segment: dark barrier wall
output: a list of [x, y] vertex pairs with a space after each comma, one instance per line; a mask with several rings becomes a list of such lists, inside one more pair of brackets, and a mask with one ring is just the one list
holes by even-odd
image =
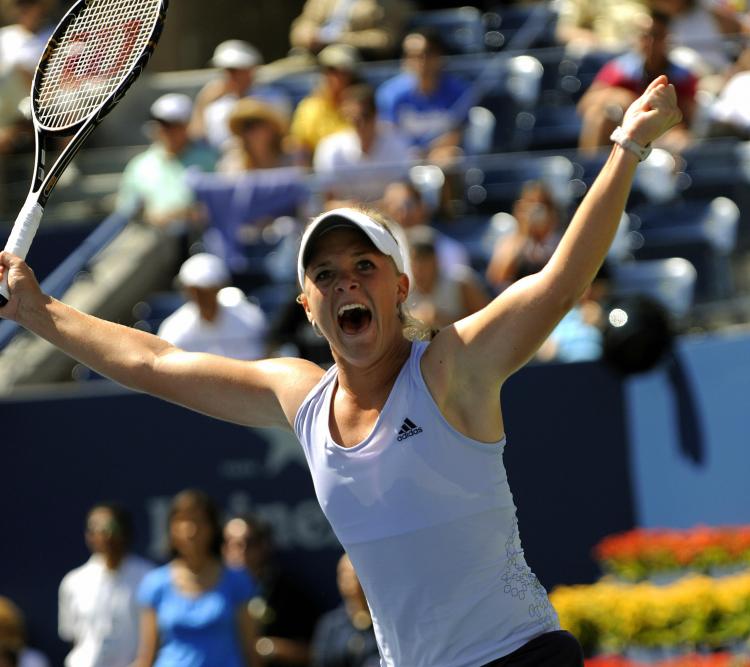
[[[65, 573], [88, 558], [83, 539], [84, 514], [96, 500], [119, 500], [134, 512], [138, 531], [135, 550], [157, 560], [161, 559], [167, 506], [171, 495], [188, 486], [205, 488], [229, 512], [255, 509], [273, 522], [283, 557], [327, 607], [336, 603], [334, 568], [340, 550], [315, 501], [299, 443], [281, 431], [251, 430], [215, 421], [145, 396], [133, 394], [107, 383], [93, 383], [72, 393], [44, 398], [0, 402], [3, 424], [2, 447], [0, 593], [13, 599], [27, 612], [33, 643], [52, 655], [54, 664], [61, 664], [64, 647], [56, 638], [57, 586]], [[529, 561], [546, 586], [594, 580], [598, 573], [590, 557], [591, 546], [606, 534], [632, 527], [633, 515], [620, 383], [607, 369], [595, 364], [527, 368], [510, 380], [503, 393], [508, 439], [506, 463], [519, 510], [520, 529]]]

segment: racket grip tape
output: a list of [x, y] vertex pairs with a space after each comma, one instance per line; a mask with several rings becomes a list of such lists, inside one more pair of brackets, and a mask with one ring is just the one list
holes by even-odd
[[[38, 228], [43, 214], [43, 208], [38, 202], [36, 196], [30, 194], [19, 213], [5, 247], [5, 251], [25, 259]], [[7, 270], [0, 285], [0, 307], [4, 306], [10, 297], [8, 286]]]

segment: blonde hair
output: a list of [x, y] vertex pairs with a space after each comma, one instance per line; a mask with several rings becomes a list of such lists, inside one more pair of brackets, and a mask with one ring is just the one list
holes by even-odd
[[[433, 329], [410, 313], [408, 307], [401, 302], [398, 306], [398, 316], [402, 326], [402, 334], [408, 341], [424, 341], [431, 340], [438, 331]], [[401, 226], [378, 208], [361, 204], [350, 207], [367, 216], [382, 227], [395, 239], [399, 246], [404, 250], [404, 254], [408, 257], [408, 242]], [[411, 276], [407, 267], [406, 274], [411, 282]], [[312, 218], [308, 224], [315, 222], [316, 218]], [[301, 303], [299, 294], [296, 302]], [[394, 269], [398, 271], [394, 261], [393, 263]]]

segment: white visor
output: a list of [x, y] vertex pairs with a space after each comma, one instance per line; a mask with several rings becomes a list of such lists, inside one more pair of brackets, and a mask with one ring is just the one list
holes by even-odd
[[396, 229], [393, 233], [364, 213], [351, 208], [337, 208], [322, 214], [309, 225], [303, 234], [298, 255], [297, 268], [298, 278], [300, 286], [304, 287], [305, 268], [308, 257], [311, 242], [324, 233], [338, 227], [355, 227], [363, 232], [380, 252], [392, 258], [397, 268], [400, 273], [408, 273], [407, 262], [404, 249], [405, 245], [399, 242], [394, 234], [399, 234]]

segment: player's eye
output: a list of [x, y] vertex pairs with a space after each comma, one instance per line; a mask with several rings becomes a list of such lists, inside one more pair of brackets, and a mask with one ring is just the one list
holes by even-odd
[[314, 278], [314, 282], [319, 283], [330, 279], [332, 275], [332, 271], [328, 269], [324, 269], [315, 273]]

